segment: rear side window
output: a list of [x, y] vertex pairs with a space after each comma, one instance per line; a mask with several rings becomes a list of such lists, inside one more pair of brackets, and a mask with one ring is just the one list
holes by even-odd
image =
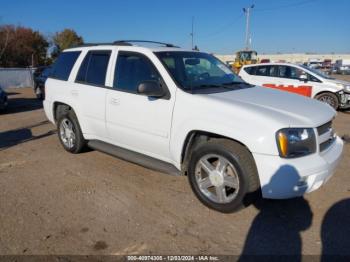
[[261, 66], [257, 67], [256, 74], [254, 75], [263, 76], [268, 76], [268, 67], [266, 66]]
[[68, 80], [69, 76], [74, 65], [81, 52], [79, 51], [75, 51], [71, 52], [65, 52], [61, 53], [54, 64], [50, 73], [49, 77], [61, 80]]
[[152, 62], [146, 57], [142, 55], [137, 53], [127, 52], [119, 52], [117, 60], [117, 64], [115, 69], [114, 82], [113, 87], [117, 89], [123, 90], [128, 92], [137, 93], [137, 88], [140, 83], [144, 81], [154, 80], [159, 81], [161, 78], [158, 72], [155, 68]]
[[82, 63], [77, 76], [76, 81], [82, 83], [94, 85], [104, 86], [105, 84], [107, 70], [110, 57], [112, 51], [90, 51], [85, 57]]

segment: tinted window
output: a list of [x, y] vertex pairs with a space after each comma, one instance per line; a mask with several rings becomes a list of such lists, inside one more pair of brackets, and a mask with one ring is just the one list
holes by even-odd
[[250, 67], [247, 67], [243, 69], [250, 75], [255, 75], [256, 71], [256, 67], [254, 66]]
[[90, 51], [86, 56], [80, 68], [77, 76], [76, 81], [94, 85], [105, 85], [106, 74], [110, 56], [111, 51]]
[[64, 52], [60, 54], [53, 66], [50, 75], [50, 77], [55, 78], [62, 80], [68, 80], [69, 76], [74, 65], [77, 59], [81, 52], [80, 51], [77, 51], [73, 52]]
[[304, 74], [305, 75], [307, 74], [302, 70], [298, 68], [294, 67], [290, 67], [290, 75], [289, 77], [293, 79], [300, 79], [300, 76]]
[[254, 75], [263, 76], [267, 76], [268, 74], [268, 67], [266, 66], [258, 66], [256, 70], [256, 74]]
[[277, 75], [278, 67], [276, 66], [268, 66], [268, 75], [271, 77], [276, 77]]
[[311, 80], [310, 78], [314, 78], [301, 69], [295, 67], [287, 66], [278, 66], [278, 77], [293, 79], [300, 79], [301, 74], [302, 75], [306, 75], [309, 80], [312, 81], [316, 79]]
[[142, 55], [134, 53], [127, 53], [119, 52], [114, 78], [114, 82], [113, 87], [130, 92], [136, 93], [138, 86], [141, 82], [151, 80], [155, 80], [159, 81], [160, 77], [158, 73], [153, 65], [149, 59]]
[[278, 77], [287, 78], [289, 77], [290, 68], [286, 66], [278, 66]]

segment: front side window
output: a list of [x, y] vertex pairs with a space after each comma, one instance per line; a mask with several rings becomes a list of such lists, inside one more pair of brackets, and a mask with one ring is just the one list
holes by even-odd
[[300, 79], [301, 74], [302, 75], [306, 75], [306, 73], [302, 70], [298, 68], [294, 67], [290, 67], [290, 74], [289, 78], [294, 79]]
[[141, 82], [148, 81], [160, 81], [161, 77], [153, 64], [148, 58], [143, 55], [137, 53], [127, 52], [119, 52], [117, 60], [117, 64], [115, 70], [113, 87], [117, 89], [123, 90], [127, 92], [136, 93], [138, 86]]
[[232, 72], [232, 70], [219, 60], [213, 56], [205, 53], [180, 51], [172, 51], [170, 52], [155, 52], [156, 55], [161, 61], [180, 88], [187, 91], [195, 91], [205, 89], [221, 89], [243, 88], [247, 87], [247, 84], [240, 78]]
[[278, 66], [278, 72], [277, 76], [283, 78], [289, 78], [290, 67], [286, 66]]
[[93, 85], [104, 86], [105, 84], [106, 77], [109, 60], [112, 51], [89, 51], [85, 57], [82, 63], [77, 76], [76, 81], [82, 83], [90, 84]]
[[67, 81], [74, 65], [81, 52], [79, 51], [74, 51], [70, 52], [65, 52], [61, 53], [54, 64], [50, 73], [49, 77], [61, 80], [63, 80]]
[[[303, 65], [299, 65], [305, 69], [310, 71], [320, 77], [323, 78], [331, 80], [332, 80], [336, 79], [332, 77], [321, 71], [317, 69], [311, 68]], [[314, 79], [309, 81], [321, 82], [320, 80], [313, 76], [312, 75], [313, 78]]]

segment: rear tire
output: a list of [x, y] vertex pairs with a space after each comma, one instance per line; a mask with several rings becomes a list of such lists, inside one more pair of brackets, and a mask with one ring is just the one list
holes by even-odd
[[63, 109], [58, 109], [59, 114], [58, 117], [57, 126], [58, 136], [61, 143], [65, 150], [71, 153], [75, 154], [79, 153], [83, 151], [86, 145], [86, 141], [83, 136], [81, 129], [74, 111], [66, 109], [62, 110]]
[[208, 142], [200, 145], [194, 149], [189, 164], [188, 173], [188, 177], [192, 190], [200, 201], [209, 208], [225, 213], [230, 213], [235, 212], [253, 203], [260, 194], [260, 186], [257, 169], [253, 158], [250, 152], [242, 145], [233, 141], [226, 139], [213, 139]]
[[319, 101], [327, 104], [334, 108], [336, 110], [337, 110], [339, 106], [339, 102], [338, 97], [334, 94], [330, 92], [324, 92], [326, 93], [322, 93], [316, 96], [315, 98]]

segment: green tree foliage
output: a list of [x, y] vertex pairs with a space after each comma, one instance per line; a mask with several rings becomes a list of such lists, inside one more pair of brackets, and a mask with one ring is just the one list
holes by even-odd
[[31, 66], [33, 61], [34, 66], [45, 64], [46, 60], [47, 50], [49, 44], [43, 35], [37, 31], [35, 31], [30, 28], [19, 26], [8, 25], [0, 26], [0, 67], [26, 67]]
[[57, 57], [59, 53], [68, 48], [83, 44], [83, 38], [77, 34], [74, 30], [70, 29], [64, 29], [64, 30], [60, 32], [56, 32], [54, 36], [52, 37], [52, 41], [54, 46], [54, 50], [52, 53], [52, 57]]

